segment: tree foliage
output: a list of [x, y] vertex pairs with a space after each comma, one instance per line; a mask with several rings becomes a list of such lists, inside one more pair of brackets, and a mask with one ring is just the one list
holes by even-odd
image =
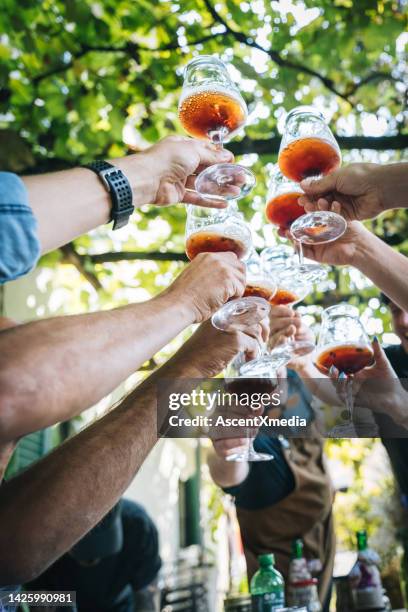
[[[251, 112], [244, 137], [230, 144], [233, 150], [247, 153], [241, 161], [254, 169], [259, 181], [252, 195], [239, 204], [255, 231], [257, 247], [277, 240], [263, 216], [268, 176], [276, 157], [280, 121], [291, 107], [300, 104], [315, 104], [323, 110], [339, 138], [360, 136], [369, 149], [345, 153], [345, 161], [361, 158], [375, 160], [400, 159], [407, 136], [403, 131], [406, 89], [404, 79], [406, 60], [404, 55], [405, 1], [367, 0], [332, 0], [281, 2], [222, 0], [165, 0], [161, 1], [101, 0], [25, 0], [19, 2], [4, 0], [0, 17], [2, 35], [0, 39], [0, 140], [3, 144], [2, 166], [20, 172], [35, 172], [75, 165], [96, 158], [127, 154], [129, 140], [137, 150], [172, 132], [183, 133], [176, 114], [184, 64], [197, 53], [216, 54], [232, 65], [232, 76], [237, 80]], [[113, 235], [105, 228], [75, 241], [73, 248], [45, 257], [43, 264], [74, 263], [99, 294], [100, 303], [108, 305], [129, 299], [121, 290], [133, 284], [149, 293], [159, 290], [179, 268], [180, 264], [165, 262], [134, 263], [130, 280], [128, 264], [103, 262], [103, 253], [114, 251], [183, 252], [185, 211], [182, 206], [161, 210], [149, 208], [135, 215], [129, 228]], [[407, 216], [397, 212], [374, 226], [377, 233], [400, 248], [406, 250]], [[348, 279], [338, 285], [335, 298], [354, 292]], [[373, 152], [391, 137], [398, 151]], [[84, 308], [89, 305], [90, 284], [80, 288]], [[376, 294], [368, 287], [362, 287], [362, 295]], [[314, 296], [314, 300], [329, 299], [324, 294]], [[98, 264], [90, 255], [99, 253]]]

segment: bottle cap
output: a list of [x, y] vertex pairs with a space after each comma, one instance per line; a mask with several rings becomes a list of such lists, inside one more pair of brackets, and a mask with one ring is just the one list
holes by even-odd
[[301, 538], [298, 538], [292, 541], [292, 556], [296, 559], [301, 559], [303, 556], [303, 542]]
[[367, 531], [365, 530], [360, 530], [356, 532], [357, 542], [357, 546], [359, 551], [363, 551], [363, 550], [367, 549]]
[[261, 567], [266, 567], [272, 565], [274, 565], [275, 561], [275, 559], [274, 554], [270, 553], [271, 554], [263, 554], [258, 556], [258, 560]]

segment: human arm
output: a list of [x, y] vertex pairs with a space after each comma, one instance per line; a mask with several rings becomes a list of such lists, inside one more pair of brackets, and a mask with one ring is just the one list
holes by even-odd
[[393, 301], [405, 310], [408, 310], [408, 258], [393, 249], [358, 222], [354, 221], [349, 223], [346, 232], [337, 240], [326, 244], [310, 246], [303, 245], [305, 256], [320, 262], [335, 265], [352, 265], [365, 275]]
[[249, 463], [246, 461], [226, 461], [229, 454], [245, 447], [247, 442], [247, 438], [235, 438], [233, 439], [213, 440], [213, 447], [208, 456], [207, 461], [211, 476], [214, 482], [219, 486], [223, 488], [235, 487], [245, 481], [249, 473]]
[[[365, 368], [353, 376], [353, 389], [355, 405], [377, 412], [387, 414], [395, 424], [408, 430], [408, 393], [404, 388], [401, 383], [377, 338], [371, 343], [375, 361], [373, 366]], [[339, 396], [344, 398], [346, 391], [346, 380], [336, 368], [332, 368], [330, 376]]]
[[408, 207], [408, 163], [402, 162], [384, 165], [367, 163], [356, 163], [345, 166], [319, 179], [306, 179], [300, 183], [306, 194], [299, 199], [299, 203], [304, 206], [307, 213], [316, 210], [331, 210], [342, 213], [347, 220], [361, 220], [374, 218], [386, 210]]
[[41, 320], [0, 331], [0, 442], [7, 442], [33, 431], [75, 416], [101, 399], [181, 331], [192, 323], [205, 320], [228, 299], [242, 294], [245, 284], [244, 266], [233, 253], [207, 254], [197, 256], [166, 291], [149, 301], [103, 312]]
[[[157, 440], [157, 384], [162, 380], [185, 378], [189, 379], [213, 376], [223, 369], [228, 360], [239, 352], [256, 351], [260, 326], [247, 327], [247, 332], [240, 331], [228, 333], [217, 331], [207, 321], [166, 364], [142, 383], [112, 411], [76, 436], [70, 439], [42, 460], [0, 488], [0, 551], [0, 573], [2, 584], [24, 583], [33, 579], [69, 549], [107, 513], [128, 486]], [[216, 355], [212, 350], [217, 345]]]
[[[108, 222], [110, 217], [111, 203], [110, 195], [97, 175], [88, 169], [78, 167], [73, 169], [58, 172], [22, 177], [28, 191], [28, 198], [38, 224], [38, 234], [43, 254], [67, 243], [76, 237]], [[193, 191], [185, 191], [194, 189], [195, 174], [205, 167], [219, 162], [232, 161], [233, 155], [226, 150], [218, 151], [209, 143], [179, 136], [170, 136], [143, 152], [108, 161], [123, 172], [128, 179], [133, 193], [133, 202], [136, 208], [146, 204], [155, 204], [159, 206], [184, 202], [209, 206], [213, 205], [224, 206], [218, 202], [205, 200]]]

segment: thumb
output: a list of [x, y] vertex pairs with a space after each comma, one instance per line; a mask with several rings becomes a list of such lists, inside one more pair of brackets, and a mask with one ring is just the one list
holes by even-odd
[[318, 195], [327, 193], [336, 189], [337, 175], [337, 171], [330, 174], [319, 179], [307, 178], [301, 181], [300, 185], [306, 194], [313, 195]]
[[372, 342], [372, 346], [374, 355], [375, 363], [378, 366], [383, 368], [394, 372], [392, 367], [384, 351], [379, 342], [377, 337], [375, 337]]

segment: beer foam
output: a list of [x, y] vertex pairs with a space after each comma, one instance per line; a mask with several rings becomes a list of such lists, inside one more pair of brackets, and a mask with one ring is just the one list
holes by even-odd
[[197, 86], [192, 86], [184, 87], [181, 94], [179, 102], [179, 108], [188, 98], [204, 93], [210, 94], [214, 93], [224, 95], [233, 99], [241, 106], [244, 111], [245, 117], [247, 117], [247, 112], [245, 103], [240, 93], [232, 88], [230, 89], [214, 83], [210, 82], [210, 83]]

